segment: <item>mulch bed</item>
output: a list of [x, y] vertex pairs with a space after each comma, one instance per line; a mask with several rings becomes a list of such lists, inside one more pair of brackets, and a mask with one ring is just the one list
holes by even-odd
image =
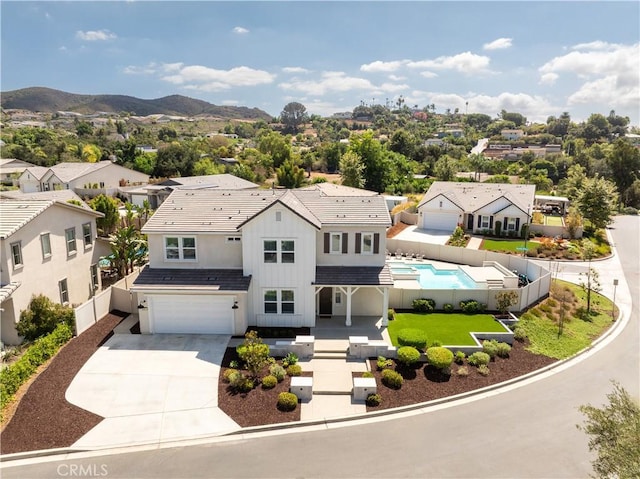
[[12, 417], [0, 435], [0, 453], [5, 454], [53, 448], [68, 447], [98, 424], [104, 418], [68, 403], [65, 398], [65, 392], [77, 373], [94, 352], [111, 337], [113, 328], [129, 314], [115, 311], [105, 317], [78, 337], [74, 338], [62, 348], [49, 364], [31, 384], [22, 397]]
[[[367, 411], [373, 411], [425, 402], [475, 390], [487, 386], [521, 376], [553, 363], [555, 359], [531, 353], [525, 350], [526, 345], [515, 340], [509, 358], [504, 359], [497, 357], [488, 364], [490, 371], [489, 376], [483, 376], [477, 372], [477, 367], [468, 365], [466, 359], [462, 365], [452, 364], [450, 375], [444, 375], [433, 367], [423, 365], [415, 369], [406, 370], [400, 367], [396, 370], [404, 376], [404, 382], [400, 390], [393, 390], [382, 384], [381, 377], [381, 372], [377, 371], [375, 358], [370, 360], [370, 370], [374, 373], [378, 387], [377, 392], [381, 397], [382, 401], [380, 405], [375, 407], [367, 407]], [[459, 376], [456, 372], [460, 366], [465, 366], [469, 372], [468, 376]]]
[[[227, 348], [222, 362], [218, 386], [218, 407], [242, 427], [246, 427], [287, 422], [299, 421], [301, 408], [300, 403], [294, 411], [284, 412], [277, 409], [277, 399], [279, 392], [289, 392], [290, 380], [288, 376], [273, 388], [266, 390], [259, 385], [247, 393], [234, 393], [223, 379], [224, 372], [229, 369], [231, 361], [239, 361], [235, 348]], [[262, 377], [268, 374], [268, 366], [263, 369], [259, 376]]]

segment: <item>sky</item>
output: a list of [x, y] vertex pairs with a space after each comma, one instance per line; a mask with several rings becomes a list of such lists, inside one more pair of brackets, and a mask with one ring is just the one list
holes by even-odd
[[217, 104], [257, 107], [276, 117], [289, 101], [304, 103], [309, 113], [328, 116], [336, 112], [350, 111], [359, 104], [395, 104], [401, 96], [408, 107], [434, 105], [438, 113], [458, 108], [461, 113], [484, 113], [496, 118], [501, 110], [522, 113], [531, 121], [543, 122], [568, 110], [574, 122], [586, 120], [591, 113], [627, 115], [634, 126], [640, 123], [640, 2], [519, 2], [434, 2], [215, 2], [211, 1], [31, 2], [1, 1], [1, 63], [0, 84], [2, 92], [39, 85], [79, 94], [120, 94], [149, 99], [178, 94]]

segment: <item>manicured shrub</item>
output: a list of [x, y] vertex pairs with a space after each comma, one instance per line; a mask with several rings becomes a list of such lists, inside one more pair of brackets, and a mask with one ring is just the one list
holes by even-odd
[[278, 364], [272, 364], [269, 368], [270, 375], [274, 376], [277, 380], [279, 382], [283, 381], [286, 376], [286, 372], [284, 368], [282, 366]]
[[443, 306], [443, 311], [446, 313], [451, 313], [454, 311], [454, 307], [453, 304], [447, 303], [446, 302]]
[[64, 323], [73, 328], [75, 320], [75, 314], [72, 308], [55, 303], [48, 297], [41, 294], [32, 296], [27, 308], [20, 313], [20, 318], [16, 326], [16, 331], [28, 341], [32, 341], [38, 338], [52, 333], [60, 323]]
[[402, 346], [397, 351], [397, 361], [403, 364], [408, 366], [417, 363], [420, 359], [420, 352], [415, 348], [411, 346]]
[[497, 346], [496, 353], [498, 357], [505, 358], [509, 357], [511, 349], [511, 347], [508, 343], [504, 342], [501, 342], [497, 344]]
[[261, 338], [259, 338], [256, 331], [250, 331], [245, 334], [245, 339], [242, 345], [237, 346], [236, 350], [240, 358], [245, 364], [246, 368], [253, 377], [257, 377], [260, 371], [267, 363], [269, 355], [269, 346], [263, 343]]
[[227, 368], [223, 374], [223, 381], [226, 383], [230, 383], [231, 377], [233, 375], [236, 373], [238, 373], [238, 370], [234, 368], [229, 368], [228, 370]]
[[527, 335], [525, 329], [521, 327], [515, 329], [514, 334], [514, 338], [518, 341], [523, 342], [527, 337]]
[[468, 300], [466, 301], [461, 301], [459, 305], [461, 310], [465, 313], [470, 314], [481, 313], [485, 311], [486, 305], [480, 303], [475, 300]]
[[473, 366], [478, 367], [482, 365], [487, 365], [490, 361], [490, 356], [483, 352], [475, 352], [468, 357], [468, 363]]
[[489, 355], [489, 356], [492, 360], [497, 355], [498, 343], [496, 340], [486, 340], [482, 342], [483, 352]]
[[367, 396], [366, 401], [366, 405], [370, 407], [375, 407], [380, 405], [382, 401], [381, 395], [377, 394], [371, 394]]
[[458, 368], [457, 367], [456, 373], [457, 375], [462, 377], [466, 377], [469, 375], [469, 371], [467, 367], [466, 366], [462, 366]]
[[382, 370], [381, 379], [383, 384], [388, 387], [394, 389], [400, 389], [403, 383], [403, 377], [397, 372], [393, 370], [389, 369]]
[[435, 308], [435, 301], [432, 299], [419, 298], [421, 299], [415, 299], [412, 303], [412, 307], [415, 312], [422, 313], [427, 313], [432, 312]]
[[455, 355], [454, 356], [454, 361], [458, 364], [462, 364], [464, 360], [466, 357], [465, 353], [461, 351], [456, 351]]
[[376, 376], [370, 371], [366, 371], [362, 373], [362, 377], [365, 378], [373, 378]]
[[300, 365], [296, 364], [295, 365], [291, 365], [286, 368], [286, 371], [289, 376], [300, 376], [302, 372], [302, 369]]
[[392, 367], [393, 367], [393, 361], [390, 359], [388, 359], [383, 356], [379, 356], [378, 355], [376, 367], [377, 365], [377, 370], [381, 370], [388, 369]]
[[427, 336], [425, 332], [419, 329], [413, 328], [405, 328], [398, 331], [397, 341], [400, 346], [411, 346], [419, 350], [425, 350], [427, 345], [428, 341]]
[[282, 411], [292, 411], [296, 409], [298, 403], [298, 399], [296, 395], [292, 393], [288, 392], [281, 392], [278, 396], [277, 404], [277, 408]]
[[254, 387], [254, 382], [249, 378], [243, 374], [239, 371], [235, 371], [235, 372], [229, 375], [229, 385], [231, 389], [237, 392], [245, 393], [251, 391]]
[[453, 361], [453, 353], [449, 349], [442, 347], [431, 347], [427, 349], [426, 354], [428, 364], [437, 368], [441, 370], [445, 370], [449, 368]]
[[441, 340], [435, 340], [431, 342], [430, 347], [441, 347], [443, 345]]
[[230, 368], [235, 369], [239, 369], [240, 367], [239, 361], [233, 360], [229, 363]]
[[477, 370], [479, 374], [480, 374], [483, 376], [488, 376], [490, 372], [490, 370], [488, 366], [483, 364], [484, 365], [480, 365]]
[[266, 375], [268, 376], [263, 377], [261, 382], [262, 384], [262, 388], [265, 389], [270, 389], [274, 388], [277, 384], [278, 382], [277, 378], [271, 375]]
[[289, 365], [293, 365], [297, 364], [298, 360], [298, 356], [294, 353], [293, 352], [289, 352], [283, 359], [283, 365], [286, 369]]
[[395, 310], [391, 308], [389, 308], [388, 311], [388, 320], [391, 321], [395, 319]]

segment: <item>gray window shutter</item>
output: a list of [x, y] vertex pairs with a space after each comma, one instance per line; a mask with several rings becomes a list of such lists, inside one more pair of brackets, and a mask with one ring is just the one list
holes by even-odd
[[379, 253], [380, 235], [379, 233], [375, 233], [374, 236], [374, 254], [378, 254]]
[[508, 226], [508, 217], [504, 217], [503, 223], [502, 226], [502, 230], [505, 231], [507, 230]]
[[520, 218], [516, 218], [516, 225], [515, 225], [517, 233], [519, 231], [520, 223]]
[[493, 216], [490, 216], [490, 220], [489, 227], [491, 230], [493, 227]]
[[348, 252], [348, 233], [343, 233], [342, 240], [342, 254], [347, 254]]
[[361, 252], [361, 233], [356, 233], [355, 236], [355, 252], [356, 254], [360, 254]]
[[324, 233], [324, 253], [327, 254], [330, 252], [330, 233]]
[[481, 227], [481, 221], [482, 215], [478, 215], [478, 219], [477, 226], [478, 228]]

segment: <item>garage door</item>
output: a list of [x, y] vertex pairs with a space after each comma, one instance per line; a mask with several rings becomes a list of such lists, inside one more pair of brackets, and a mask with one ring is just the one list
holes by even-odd
[[425, 213], [423, 217], [423, 229], [430, 229], [446, 231], [452, 233], [457, 226], [459, 217], [457, 213]]
[[150, 328], [153, 333], [213, 334], [233, 334], [233, 297], [229, 296], [199, 295], [147, 295], [150, 319]]

